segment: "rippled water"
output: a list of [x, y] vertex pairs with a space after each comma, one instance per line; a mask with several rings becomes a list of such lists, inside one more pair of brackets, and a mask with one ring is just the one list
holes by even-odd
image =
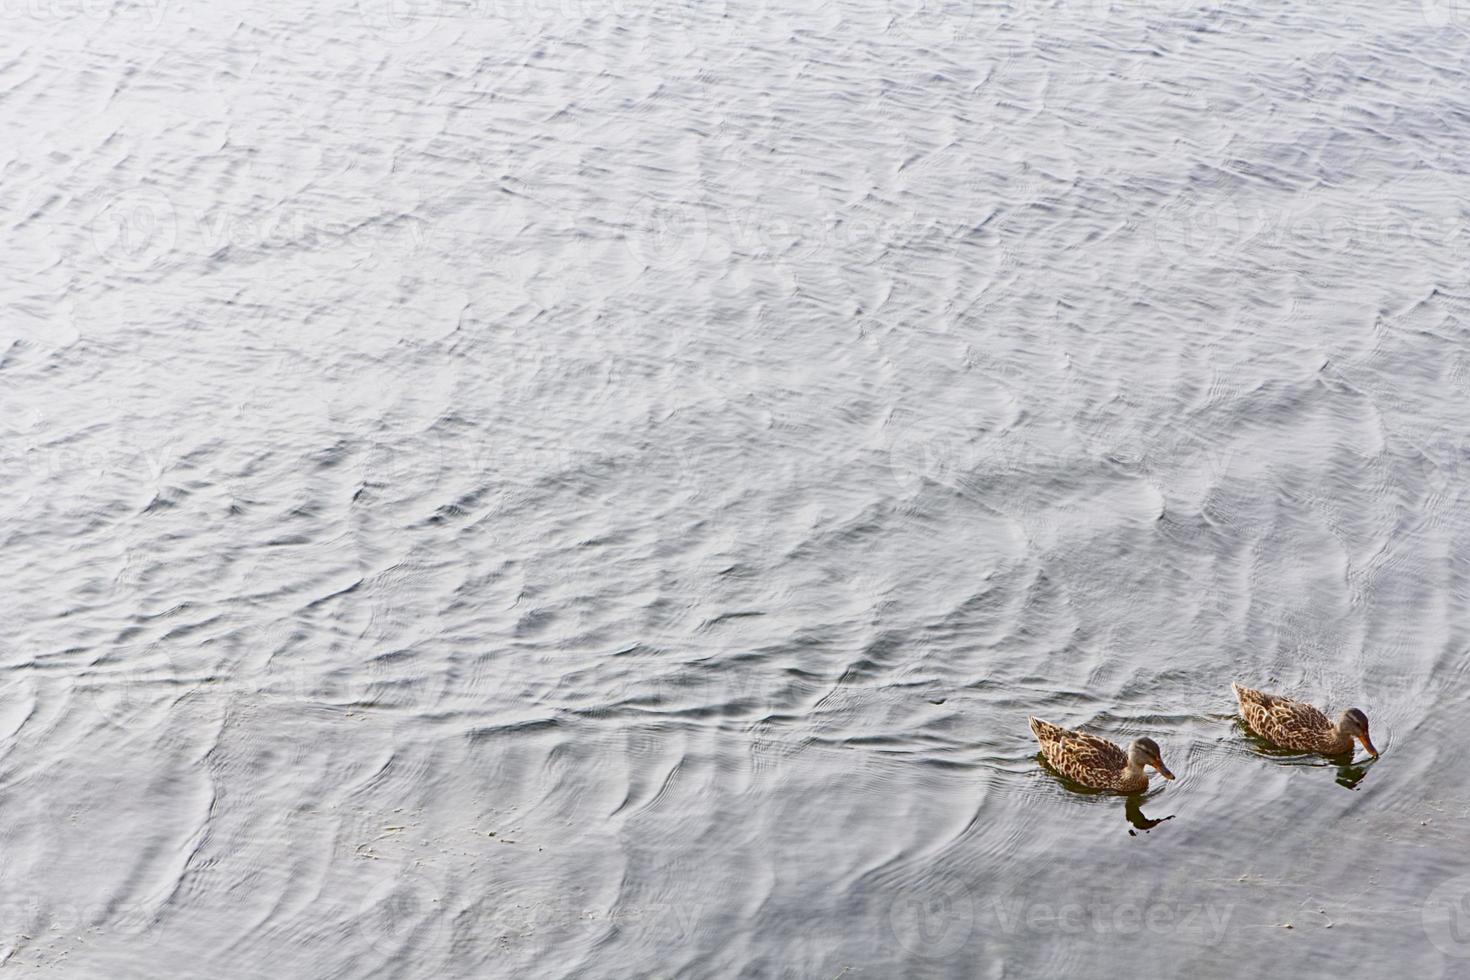
[[[1009, 3], [753, 0], [296, 5], [44, 4], [4, 6], [0, 416], [6, 616], [0, 727], [0, 961], [69, 977], [1010, 977], [1465, 976], [1470, 966], [1470, 791], [1465, 790], [1470, 313], [1470, 16], [1453, 4], [1031, 0]], [[1230, 722], [1232, 679], [1369, 714], [1383, 759], [1347, 769], [1261, 751]], [[1028, 714], [1114, 736], [1154, 735], [1178, 778], [1139, 802], [1071, 793], [1038, 765]]]

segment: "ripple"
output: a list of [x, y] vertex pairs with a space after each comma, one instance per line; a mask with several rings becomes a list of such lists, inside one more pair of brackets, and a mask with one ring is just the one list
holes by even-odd
[[[279, 975], [1066, 976], [1125, 961], [1168, 937], [1173, 971], [1215, 975], [1226, 943], [1238, 971], [1331, 965], [1437, 974], [1425, 903], [1454, 889], [1470, 807], [1448, 779], [1464, 729], [1465, 352], [1465, 31], [1452, 10], [1310, 5], [836, 2], [811, 11], [781, 0], [625, 9], [352, 2], [328, 8], [137, 9], [21, 11], [0, 60], [15, 147], [5, 162], [0, 395], [7, 629], [0, 645], [6, 961], [107, 978], [168, 956], [226, 975], [242, 962]], [[1327, 706], [1367, 710], [1384, 758], [1350, 769], [1260, 752], [1232, 725], [1229, 681], [1254, 678]], [[1069, 791], [1036, 763], [1030, 713], [1114, 737], [1155, 736], [1179, 778], [1132, 802]]]

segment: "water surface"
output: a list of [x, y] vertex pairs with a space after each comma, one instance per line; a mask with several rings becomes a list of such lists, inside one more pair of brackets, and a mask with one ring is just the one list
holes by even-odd
[[[304, 5], [257, 0], [227, 9], [150, 4], [9, 9], [0, 54], [4, 150], [0, 415], [6, 626], [0, 644], [0, 958], [67, 977], [698, 977], [1463, 976], [1470, 951], [1470, 798], [1465, 779], [1470, 354], [1466, 349], [1470, 20], [1435, 3], [834, 3]], [[1231, 680], [1368, 712], [1383, 759], [1351, 768], [1263, 752], [1231, 723]], [[1028, 714], [1117, 738], [1153, 735], [1179, 778], [1139, 801], [1071, 793], [1037, 763]]]

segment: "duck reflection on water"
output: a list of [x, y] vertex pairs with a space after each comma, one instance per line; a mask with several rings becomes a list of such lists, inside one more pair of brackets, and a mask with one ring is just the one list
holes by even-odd
[[1128, 796], [1125, 805], [1125, 815], [1128, 822], [1135, 828], [1128, 831], [1130, 836], [1137, 836], [1138, 830], [1146, 833], [1163, 822], [1174, 818], [1174, 814], [1155, 819], [1147, 817], [1142, 810], [1142, 804], [1145, 798], [1142, 794]]
[[1237, 717], [1233, 722], [1254, 753], [1284, 766], [1314, 768], [1334, 771], [1336, 784], [1350, 790], [1356, 790], [1379, 759], [1376, 755], [1355, 762], [1352, 749], [1334, 754], [1328, 755], [1283, 748], [1253, 731], [1250, 727]]

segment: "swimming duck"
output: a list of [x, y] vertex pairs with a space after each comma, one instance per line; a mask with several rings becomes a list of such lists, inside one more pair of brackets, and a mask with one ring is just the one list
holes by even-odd
[[1140, 793], [1147, 789], [1149, 778], [1143, 767], [1151, 766], [1166, 779], [1173, 780], [1175, 775], [1163, 764], [1159, 746], [1151, 738], [1143, 737], [1134, 740], [1126, 752], [1119, 746], [1101, 737], [1065, 729], [1033, 717], [1029, 719], [1030, 728], [1040, 744], [1046, 761], [1061, 774], [1076, 782], [1089, 787], [1131, 794]]
[[1279, 746], [1291, 750], [1329, 755], [1351, 754], [1354, 748], [1353, 740], [1357, 739], [1374, 759], [1380, 755], [1370, 739], [1368, 718], [1357, 708], [1346, 709], [1335, 724], [1320, 710], [1300, 701], [1247, 688], [1232, 682], [1242, 718], [1253, 731]]

